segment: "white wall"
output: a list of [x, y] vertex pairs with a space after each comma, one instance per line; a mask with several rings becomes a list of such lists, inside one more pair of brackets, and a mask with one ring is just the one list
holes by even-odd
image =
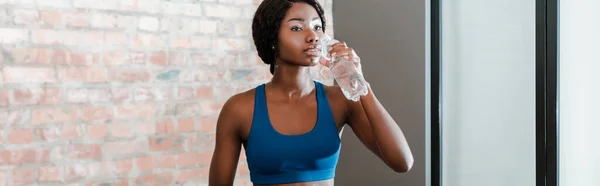
[[600, 111], [600, 59], [598, 55], [600, 51], [600, 0], [569, 0], [560, 2], [560, 39], [559, 52], [560, 56], [559, 67], [559, 99], [560, 109], [559, 166], [560, 186], [567, 186], [574, 185], [579, 186], [600, 186], [600, 136], [600, 120], [597, 115]]
[[442, 1], [442, 108], [443, 145], [442, 184], [446, 186], [531, 186], [535, 184], [535, 0], [456, 0], [454, 1]]

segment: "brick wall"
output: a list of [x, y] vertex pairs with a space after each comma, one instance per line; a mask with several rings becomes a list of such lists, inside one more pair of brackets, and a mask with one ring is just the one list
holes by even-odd
[[[250, 21], [260, 0], [23, 0], [0, 0], [0, 185], [201, 185], [207, 183], [208, 166], [213, 150], [216, 118], [223, 103], [230, 96], [265, 82], [270, 78], [268, 67], [257, 58], [251, 38]], [[248, 171], [242, 154], [236, 185], [249, 184]], [[328, 18], [331, 22], [332, 0], [323, 0], [322, 4], [327, 8]], [[330, 85], [332, 81], [326, 73], [320, 80]], [[332, 33], [331, 23], [328, 32]]]

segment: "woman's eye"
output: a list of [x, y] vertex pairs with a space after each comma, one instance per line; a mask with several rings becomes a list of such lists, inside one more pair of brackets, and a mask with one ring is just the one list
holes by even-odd
[[299, 31], [303, 30], [299, 27], [295, 26], [294, 28], [293, 26], [291, 30], [294, 31]]
[[316, 25], [314, 29], [318, 31], [322, 30], [322, 27], [318, 25], [317, 26]]

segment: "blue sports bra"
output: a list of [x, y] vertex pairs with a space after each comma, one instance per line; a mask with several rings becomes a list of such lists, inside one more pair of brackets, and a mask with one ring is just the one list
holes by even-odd
[[315, 81], [317, 98], [318, 112], [316, 125], [310, 132], [299, 135], [285, 135], [278, 132], [273, 128], [269, 118], [265, 93], [265, 84], [261, 84], [256, 88], [253, 119], [249, 136], [244, 145], [251, 181], [255, 184], [280, 184], [306, 182], [326, 180], [334, 178], [340, 150], [341, 146], [341, 142], [336, 125], [327, 97], [324, 86], [320, 83]]

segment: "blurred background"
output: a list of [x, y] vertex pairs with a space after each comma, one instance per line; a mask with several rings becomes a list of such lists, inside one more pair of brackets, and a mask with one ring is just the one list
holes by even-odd
[[[232, 95], [251, 88], [270, 79], [269, 68], [257, 57], [251, 35], [251, 20], [260, 0], [207, 0], [203, 1], [167, 0], [0, 0], [0, 7], [0, 108], [0, 185], [64, 184], [81, 185], [201, 185], [207, 183], [208, 167], [214, 144], [214, 133], [217, 115], [224, 101]], [[242, 153], [236, 185], [249, 185], [249, 178], [246, 164]], [[320, 1], [331, 19], [332, 0]], [[329, 85], [333, 81], [325, 75], [320, 80]], [[332, 34], [332, 27], [327, 30]]]

